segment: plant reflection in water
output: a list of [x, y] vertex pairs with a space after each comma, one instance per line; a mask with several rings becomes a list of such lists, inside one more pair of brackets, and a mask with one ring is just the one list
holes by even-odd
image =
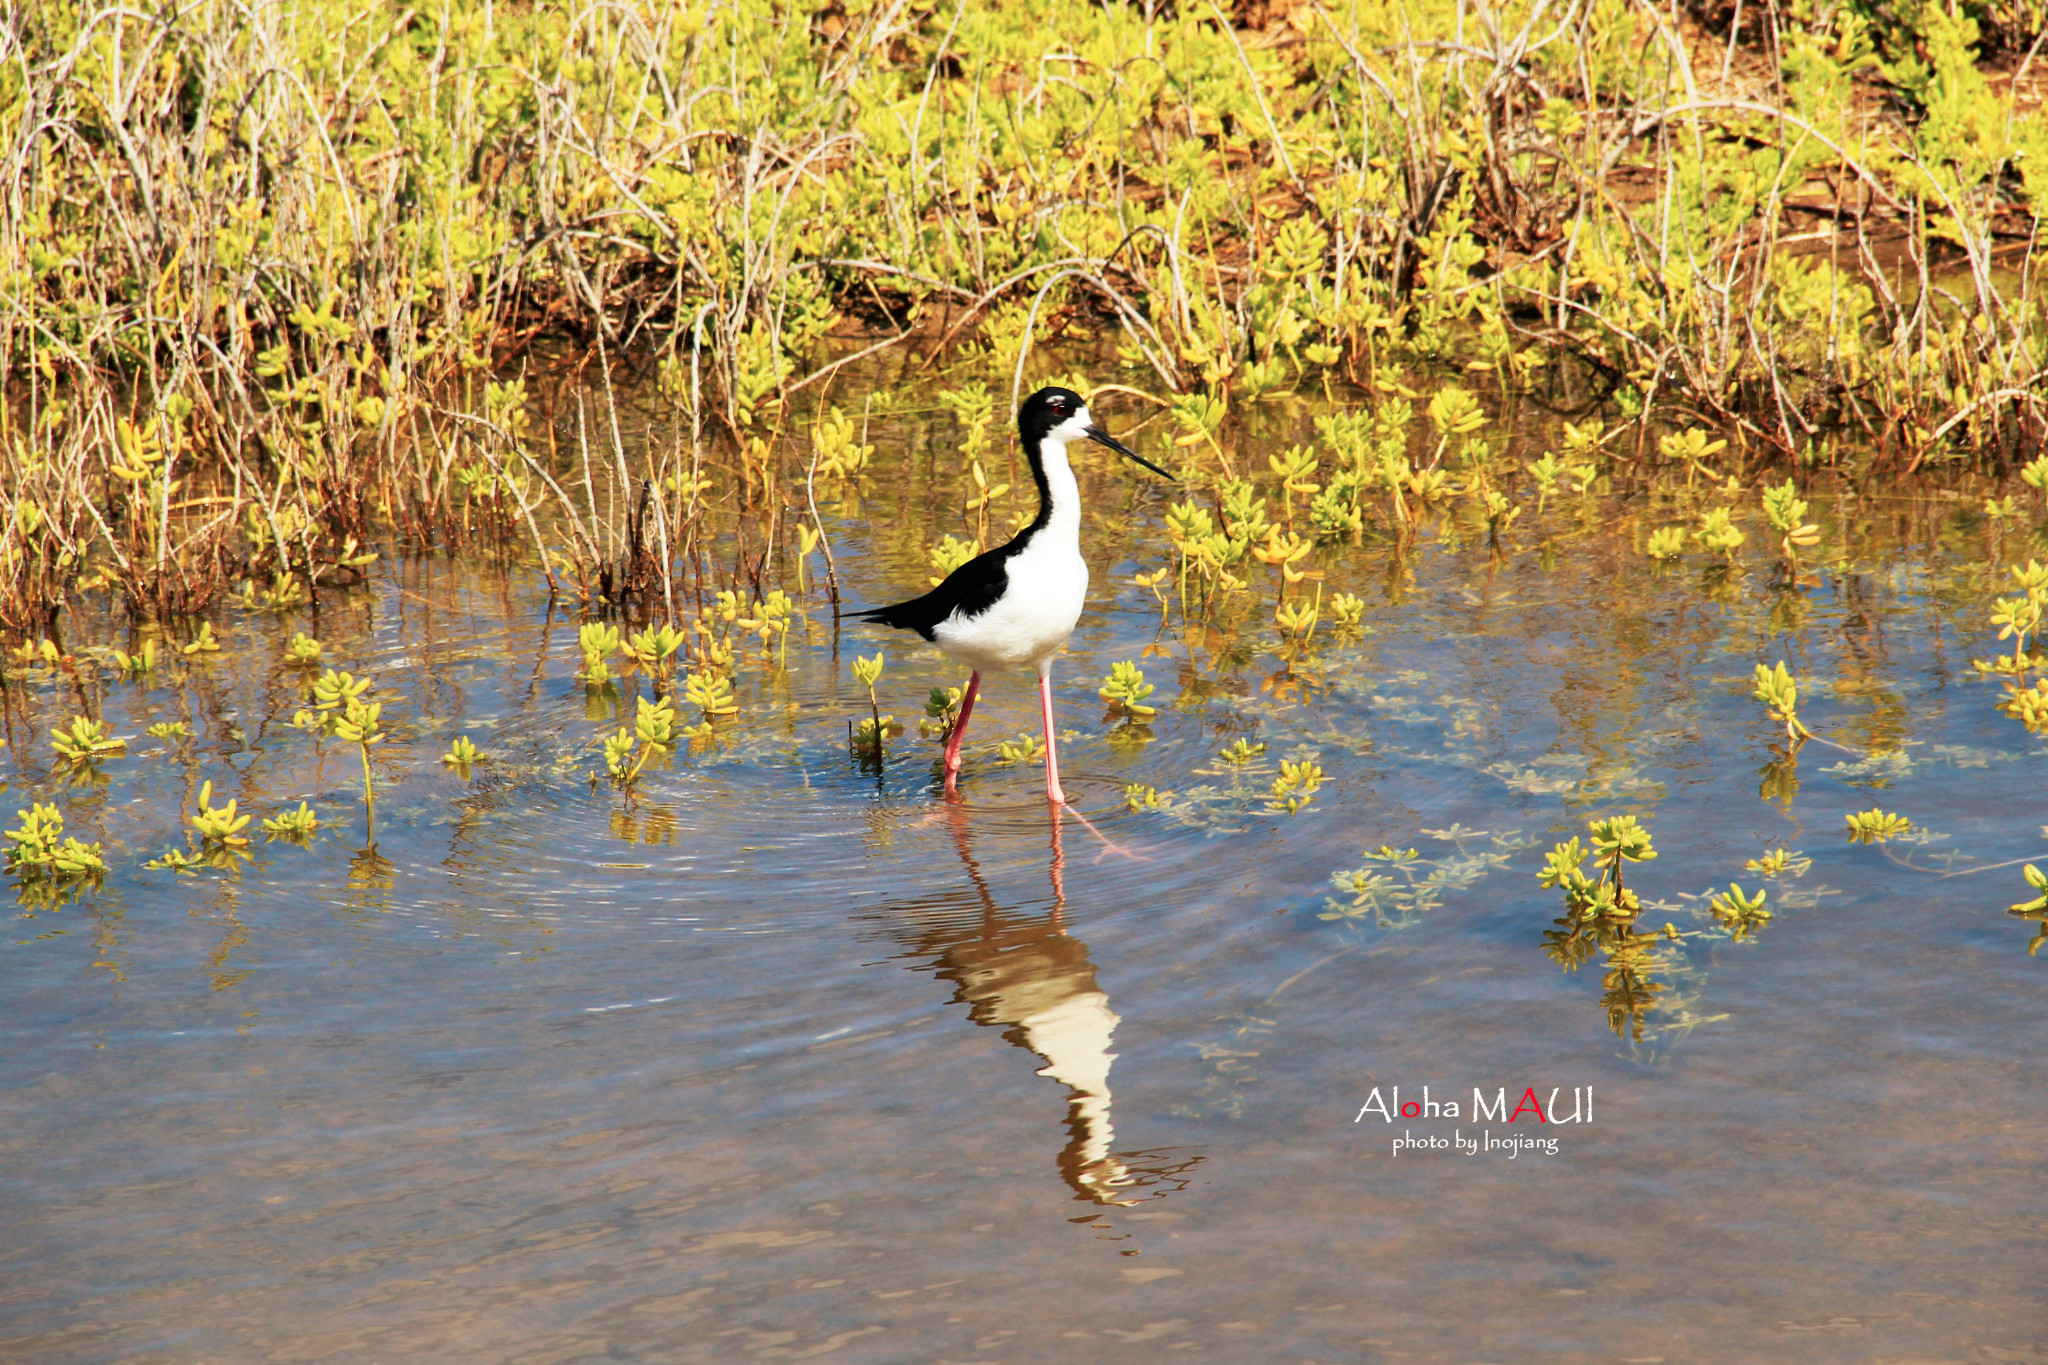
[[1067, 1137], [1056, 1161], [1062, 1177], [1080, 1200], [1112, 1208], [1133, 1206], [1186, 1188], [1203, 1157], [1185, 1149], [1115, 1152], [1109, 1073], [1117, 1055], [1111, 1048], [1119, 1018], [1098, 982], [1087, 944], [1069, 932], [1060, 805], [1051, 805], [1050, 908], [1043, 913], [1003, 907], [973, 853], [966, 808], [953, 799], [933, 818], [945, 821], [970, 886], [889, 905], [882, 913], [889, 936], [909, 945], [912, 962], [955, 986], [953, 1000], [968, 1005], [968, 1017], [978, 1024], [1001, 1029], [1006, 1040], [1045, 1061], [1038, 1072], [1068, 1087]]

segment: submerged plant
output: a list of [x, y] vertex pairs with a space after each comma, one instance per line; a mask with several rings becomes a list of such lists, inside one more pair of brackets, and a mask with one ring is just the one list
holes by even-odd
[[375, 820], [375, 793], [370, 748], [386, 738], [381, 726], [381, 703], [366, 702], [363, 696], [371, 686], [371, 679], [356, 680], [351, 674], [329, 669], [311, 686], [317, 714], [301, 711], [294, 717], [294, 724], [357, 746], [363, 773], [365, 807], [370, 836], [374, 842]]
[[2034, 957], [2043, 943], [2048, 941], [2048, 874], [2030, 862], [2023, 869], [2024, 879], [2030, 888], [2043, 894], [2030, 901], [2013, 904], [2008, 913], [2035, 922], [2042, 927], [2027, 945], [2028, 955]]
[[2048, 567], [2032, 559], [2025, 567], [2011, 567], [2009, 571], [2021, 595], [1997, 598], [1990, 613], [1990, 624], [1999, 627], [1999, 640], [2010, 639], [2014, 641], [2012, 654], [1991, 660], [1974, 660], [1973, 665], [1980, 674], [2019, 675], [2048, 667], [2048, 656], [2030, 654], [2028, 647], [2029, 638], [2039, 647], [2044, 626], [2048, 621]]
[[1698, 528], [1690, 534], [1705, 549], [1722, 553], [1732, 562], [1735, 552], [1747, 539], [1747, 534], [1734, 524], [1732, 508], [1714, 508], [1702, 514]]
[[108, 871], [101, 846], [65, 835], [65, 820], [56, 806], [38, 803], [17, 812], [21, 824], [3, 834], [8, 843], [4, 852], [6, 867], [18, 882], [18, 895], [23, 901], [51, 905], [60, 904], [83, 886], [97, 885]]
[[719, 717], [738, 713], [739, 708], [731, 682], [726, 678], [714, 672], [691, 672], [685, 679], [684, 697], [688, 703], [702, 712], [703, 722], [689, 731], [694, 738], [711, 734], [711, 723]]
[[[1430, 838], [1453, 845], [1443, 856], [1424, 857], [1417, 848], [1384, 844], [1364, 851], [1365, 866], [1333, 873], [1330, 881], [1349, 901], [1327, 897], [1319, 919], [1360, 924], [1369, 921], [1382, 931], [1399, 931], [1416, 925], [1425, 914], [1440, 907], [1448, 893], [1469, 888], [1488, 875], [1507, 866], [1513, 852], [1528, 846], [1517, 832], [1495, 835], [1454, 825], [1448, 829], [1423, 831]], [[1471, 848], [1470, 841], [1479, 836], [1488, 837], [1492, 847]]]
[[288, 643], [285, 650], [285, 661], [290, 667], [306, 669], [320, 666], [324, 649], [318, 640], [298, 631]]
[[1265, 742], [1254, 743], [1240, 737], [1230, 746], [1220, 751], [1216, 757], [1231, 770], [1243, 770], [1257, 762], [1267, 749]]
[[2008, 687], [2005, 700], [1998, 704], [1998, 710], [2018, 721], [2032, 734], [2048, 734], [2048, 679], [2037, 680], [2031, 688], [2022, 688], [2015, 684]]
[[1658, 529], [1649, 536], [1645, 551], [1650, 558], [1663, 560], [1676, 558], [1683, 553], [1687, 532], [1681, 527], [1674, 526]]
[[1809, 504], [1798, 497], [1795, 483], [1788, 478], [1783, 485], [1765, 488], [1762, 497], [1763, 509], [1767, 523], [1780, 534], [1780, 553], [1787, 566], [1797, 572], [1797, 551], [1818, 544], [1820, 537], [1819, 526], [1805, 522]]
[[1299, 762], [1282, 761], [1280, 774], [1273, 780], [1267, 805], [1269, 809], [1292, 814], [1307, 806], [1321, 786], [1324, 776], [1323, 771], [1316, 761], [1305, 759]]
[[1623, 867], [1658, 857], [1649, 833], [1633, 815], [1594, 821], [1590, 828], [1595, 875], [1589, 878], [1581, 869], [1588, 854], [1576, 836], [1554, 847], [1538, 877], [1542, 887], [1563, 891], [1566, 912], [1544, 936], [1547, 954], [1569, 972], [1599, 951], [1605, 959], [1602, 1002], [1615, 1034], [1641, 1040], [1644, 1014], [1653, 1007], [1664, 986], [1651, 977], [1659, 964], [1653, 950], [1659, 935], [1639, 933], [1635, 926], [1644, 906], [1637, 892], [1624, 885]]
[[999, 760], [1008, 766], [1040, 761], [1044, 758], [1045, 747], [1041, 739], [1030, 732], [1022, 732], [1013, 740], [1000, 741], [997, 745]]
[[1768, 891], [1760, 888], [1753, 896], [1748, 895], [1739, 884], [1731, 882], [1726, 893], [1713, 895], [1709, 902], [1711, 912], [1719, 923], [1730, 930], [1734, 941], [1741, 942], [1758, 932], [1773, 916], [1766, 906]]
[[758, 635], [765, 651], [772, 644], [779, 642], [779, 655], [776, 662], [778, 667], [786, 666], [788, 636], [791, 620], [795, 611], [795, 603], [780, 589], [776, 589], [755, 603], [751, 615], [737, 618], [735, 624]]
[[1098, 692], [1099, 697], [1113, 709], [1135, 719], [1147, 718], [1157, 714], [1157, 708], [1144, 704], [1157, 688], [1146, 681], [1144, 673], [1133, 661], [1117, 661], [1104, 678]]
[[1848, 841], [1853, 843], [1870, 844], [1882, 843], [1910, 832], [1913, 827], [1910, 818], [1885, 812], [1875, 807], [1868, 811], [1845, 815]]
[[1784, 723], [1787, 743], [1795, 748], [1807, 739], [1812, 738], [1812, 733], [1800, 720], [1797, 713], [1798, 691], [1796, 681], [1784, 661], [1779, 661], [1774, 668], [1760, 664], [1755, 666], [1755, 688], [1752, 695], [1765, 704], [1772, 720]]
[[630, 727], [623, 727], [603, 741], [607, 772], [618, 786], [631, 789], [651, 755], [672, 753], [676, 742], [678, 714], [672, 699], [651, 700], [641, 696], [637, 700], [635, 724]]
[[454, 768], [458, 777], [465, 781], [469, 780], [472, 766], [483, 759], [484, 755], [467, 735], [460, 735], [455, 738], [440, 759], [441, 763]]
[[853, 734], [855, 752], [878, 762], [884, 757], [886, 741], [892, 734], [900, 731], [893, 717], [883, 717], [879, 711], [876, 685], [884, 669], [885, 655], [880, 650], [871, 658], [856, 655], [850, 667], [855, 681], [865, 688], [870, 699], [871, 717], [859, 723]]
[[578, 641], [582, 664], [576, 676], [588, 686], [600, 686], [611, 679], [608, 660], [621, 646], [621, 634], [615, 626], [600, 622], [591, 622], [580, 626]]
[[659, 685], [665, 688], [674, 657], [689, 637], [665, 621], [657, 626], [651, 626], [627, 637], [620, 647], [634, 666], [656, 678]]
[[316, 834], [319, 824], [318, 816], [306, 801], [302, 801], [296, 809], [280, 809], [278, 813], [263, 820], [262, 827], [270, 842], [281, 841], [303, 846], [309, 843]]
[[961, 540], [951, 535], [942, 535], [940, 542], [927, 552], [927, 560], [934, 573], [928, 579], [928, 583], [935, 586], [979, 553], [979, 547], [972, 541]]
[[964, 694], [963, 689], [956, 687], [935, 687], [930, 690], [925, 706], [925, 718], [919, 721], [919, 731], [922, 736], [949, 739], [958, 721], [958, 713]]
[[72, 719], [67, 727], [61, 727], [52, 733], [52, 743], [61, 761], [75, 765], [96, 765], [111, 755], [125, 750], [127, 741], [112, 736], [107, 723], [80, 716]]
[[146, 636], [135, 654], [131, 655], [118, 649], [113, 651], [113, 658], [118, 669], [126, 676], [132, 679], [146, 678], [156, 671], [162, 661], [156, 638]]
[[249, 839], [241, 832], [251, 821], [251, 816], [238, 814], [238, 802], [233, 798], [220, 808], [212, 805], [212, 785], [210, 780], [202, 785], [195, 810], [188, 822], [186, 850], [169, 849], [160, 857], [145, 865], [151, 868], [187, 873], [202, 867], [232, 868], [248, 856]]

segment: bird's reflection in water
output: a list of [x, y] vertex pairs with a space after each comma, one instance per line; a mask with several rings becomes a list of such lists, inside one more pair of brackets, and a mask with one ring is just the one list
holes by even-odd
[[1068, 932], [1060, 811], [1052, 808], [1051, 907], [1040, 914], [1000, 906], [972, 852], [964, 809], [949, 801], [944, 816], [971, 886], [888, 908], [889, 934], [908, 944], [920, 965], [955, 986], [954, 1000], [966, 1004], [973, 1022], [1002, 1029], [1004, 1038], [1046, 1062], [1038, 1072], [1068, 1087], [1067, 1140], [1057, 1159], [1060, 1173], [1079, 1198], [1101, 1205], [1128, 1206], [1186, 1186], [1185, 1172], [1201, 1158], [1136, 1152], [1120, 1158], [1113, 1150], [1109, 1072], [1117, 1054], [1110, 1049], [1119, 1019], [1100, 986], [1085, 943]]

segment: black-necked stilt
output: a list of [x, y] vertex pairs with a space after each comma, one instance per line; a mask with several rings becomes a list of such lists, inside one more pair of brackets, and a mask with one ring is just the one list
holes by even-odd
[[1011, 542], [969, 560], [925, 596], [856, 614], [858, 619], [914, 631], [972, 670], [959, 715], [945, 750], [945, 789], [955, 790], [961, 744], [978, 692], [981, 674], [1028, 665], [1038, 670], [1045, 739], [1046, 790], [1052, 802], [1066, 802], [1058, 776], [1050, 685], [1050, 661], [1071, 635], [1085, 600], [1089, 572], [1079, 549], [1080, 509], [1078, 488], [1065, 453], [1070, 442], [1086, 439], [1105, 446], [1169, 480], [1173, 477], [1129, 449], [1096, 425], [1083, 398], [1069, 389], [1047, 386], [1027, 398], [1018, 414], [1019, 434], [1039, 496], [1038, 514]]

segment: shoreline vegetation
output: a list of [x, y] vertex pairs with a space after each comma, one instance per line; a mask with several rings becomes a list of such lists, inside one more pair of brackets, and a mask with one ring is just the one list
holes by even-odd
[[[1908, 768], [1906, 708], [1857, 643], [1833, 670], [1803, 646], [1814, 597], [1927, 597], [1973, 618], [1982, 706], [2048, 735], [2048, 294], [2036, 254], [2048, 181], [2043, 0], [1708, 3], [1691, 11], [1606, 0], [1019, 6], [843, 0], [815, 9], [637, 0], [600, 5], [205, 0], [145, 8], [43, 0], [0, 24], [0, 718], [29, 802], [0, 852], [24, 909], [59, 908], [110, 875], [107, 765], [134, 766], [112, 719], [179, 699], [142, 729], [184, 779], [176, 842], [142, 866], [183, 876], [251, 861], [255, 836], [304, 848], [341, 823], [331, 785], [286, 793], [207, 765], [246, 738], [229, 709], [192, 704], [222, 660], [265, 678], [264, 722], [359, 776], [364, 836], [348, 884], [388, 888], [396, 866], [378, 851], [379, 793], [433, 759], [459, 783], [519, 759], [425, 724], [420, 702], [363, 674], [339, 625], [384, 552], [438, 551], [546, 576], [550, 625], [571, 606], [585, 722], [537, 780], [611, 782], [630, 831], [647, 774], [791, 717], [790, 668], [841, 667], [834, 534], [868, 537], [877, 567], [935, 582], [1029, 516], [1032, 488], [1001, 449], [1027, 381], [1098, 394], [1182, 483], [1098, 500], [1090, 514], [1142, 534], [1123, 597], [1159, 611], [1155, 639], [1096, 683], [1112, 748], [1141, 750], [1162, 707], [1198, 712], [1257, 660], [1276, 703], [1329, 683], [1321, 652], [1363, 646], [1372, 583], [1397, 603], [1419, 547], [1475, 554], [1488, 591], [1503, 560], [1586, 573], [1585, 612], [1638, 632], [1646, 585], [1687, 560], [1700, 602], [1753, 607], [1754, 675], [1702, 683], [1759, 703], [1773, 741], [1757, 795], [1791, 813], [1805, 744], [1847, 756], [1825, 771], [1881, 788]], [[1544, 949], [1565, 970], [1599, 959], [1609, 1025], [1637, 1042], [1655, 1010], [1689, 1027], [1687, 942], [1744, 941], [1818, 894], [1792, 885], [1812, 861], [1787, 844], [1653, 930], [1650, 826], [1617, 812], [1553, 847], [1538, 880], [1564, 902]], [[1124, 807], [1209, 828], [1312, 810], [1328, 778], [1318, 750], [1238, 720], [1185, 787], [1126, 786]], [[1529, 846], [1453, 824], [1436, 856], [1385, 843], [1334, 879], [1321, 919], [1396, 928]], [[896, 743], [943, 742], [959, 722], [959, 690], [933, 686], [914, 740], [881, 703], [882, 653], [850, 665], [867, 701], [847, 757], [880, 776]], [[1852, 844], [1947, 838], [1877, 806], [1842, 816]], [[1958, 549], [1942, 582], [1896, 575], [1905, 543]], [[1801, 698], [1874, 698], [1863, 719], [1808, 728]], [[1141, 662], [1186, 651], [1177, 698], [1157, 701]], [[1467, 732], [1390, 689], [1370, 709]], [[1576, 783], [1508, 764], [1519, 790], [1557, 794]], [[2015, 860], [1958, 868], [1885, 855], [1928, 876], [2008, 870]], [[998, 764], [1037, 761], [1030, 735], [994, 745]], [[2048, 927], [2048, 896], [2010, 907], [2030, 922]]]
[[[843, 368], [888, 353], [957, 414], [980, 492], [973, 545], [990, 534], [988, 452], [1048, 339], [1097, 347], [1126, 394], [1162, 410], [1195, 497], [1171, 524], [1185, 605], [1189, 559], [1213, 582], [1249, 552], [1287, 572], [1313, 542], [1399, 536], [1456, 512], [1500, 529], [1563, 488], [1715, 488], [1726, 505], [1647, 548], [1733, 553], [1744, 521], [1767, 521], [1789, 564], [1812, 539], [1797, 481], [1864, 490], [1967, 475], [2034, 520], [2048, 503], [2048, 326], [2037, 246], [2048, 185], [2042, 4], [1770, 3], [1680, 11], [1618, 0], [1483, 4], [1002, 7], [978, 3], [504, 5], [194, 0], [144, 9], [55, 0], [13, 9], [0, 41], [0, 338], [5, 524], [0, 530], [0, 638], [25, 649], [61, 633], [65, 608], [95, 594], [155, 630], [227, 601], [279, 609], [360, 577], [382, 545], [523, 544], [558, 591], [675, 620], [680, 565], [694, 565], [692, 593], [797, 581], [821, 534], [820, 486], [866, 470], [865, 420], [829, 401]], [[1234, 445], [1265, 402], [1294, 392], [1326, 399], [1314, 440], [1256, 468]], [[1527, 399], [1559, 419], [1561, 437], [1531, 465], [1508, 459], [1507, 412]], [[628, 454], [614, 387], [629, 384], [670, 437]], [[1285, 535], [1247, 512], [1255, 495], [1284, 505]]]

